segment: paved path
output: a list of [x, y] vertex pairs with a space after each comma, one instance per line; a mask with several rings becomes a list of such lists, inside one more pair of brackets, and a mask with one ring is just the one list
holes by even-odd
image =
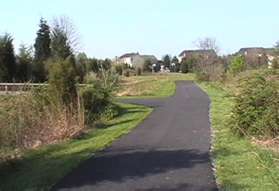
[[183, 82], [177, 82], [177, 87], [176, 94], [170, 98], [162, 99], [140, 100], [127, 100], [124, 102], [142, 104], [154, 107], [154, 110], [149, 117], [138, 126], [134, 131], [115, 142], [108, 148], [103, 151], [96, 156], [86, 161], [82, 165], [67, 176], [52, 189], [55, 190], [116, 191], [206, 191], [213, 191], [217, 190], [213, 174], [209, 155], [210, 143], [209, 105], [210, 101], [206, 94], [192, 82], [185, 81]]

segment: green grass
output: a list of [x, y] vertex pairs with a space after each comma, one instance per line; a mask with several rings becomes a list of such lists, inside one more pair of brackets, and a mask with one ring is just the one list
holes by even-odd
[[34, 151], [27, 151], [21, 160], [5, 165], [4, 164], [0, 165], [0, 191], [6, 191], [11, 190], [15, 191], [30, 190], [48, 190], [59, 180], [79, 164], [90, 157], [94, 156], [95, 153], [103, 149], [109, 145], [116, 139], [123, 135], [128, 133], [142, 121], [151, 111], [152, 109], [140, 106], [121, 104], [122, 110], [120, 116], [106, 123], [102, 129], [93, 129], [82, 137], [81, 138], [54, 145], [44, 147]]
[[[237, 191], [237, 190], [254, 191], [272, 191], [279, 190], [279, 156], [271, 151], [252, 144], [248, 138], [240, 137], [232, 133], [230, 126], [232, 122], [230, 119], [234, 102], [234, 98], [228, 95], [234, 95], [229, 91], [227, 92], [219, 87], [223, 84], [199, 83], [200, 87], [211, 97], [211, 110], [212, 126], [215, 133], [213, 154], [217, 170], [217, 182], [222, 190]], [[150, 96], [159, 97], [171, 96], [174, 92], [175, 88], [174, 80], [192, 80], [194, 79], [193, 75], [179, 75], [164, 75], [159, 78], [155, 76], [147, 76], [135, 77], [126, 80], [136, 81], [137, 83], [133, 84], [132, 89], [137, 96], [146, 96], [144, 92], [149, 87], [156, 86], [157, 88], [148, 91]], [[228, 90], [227, 85], [224, 89]], [[156, 84], [160, 82], [160, 86]]]
[[207, 92], [211, 99], [211, 110], [212, 126], [215, 132], [214, 145], [214, 151], [213, 153], [216, 164], [217, 172], [217, 181], [223, 190], [244, 190], [263, 191], [279, 190], [279, 173], [278, 156], [270, 151], [262, 149], [255, 145], [252, 145], [250, 140], [242, 137], [237, 136], [231, 132], [230, 127], [231, 119], [230, 121], [231, 112], [234, 103], [233, 98], [228, 96], [222, 89], [207, 83], [202, 83], [200, 86]]
[[194, 75], [190, 74], [179, 74], [170, 73], [168, 74], [158, 74], [142, 76], [137, 76], [125, 78], [122, 79], [122, 81], [118, 95], [125, 98], [133, 98], [137, 97], [144, 98], [165, 97], [172, 96], [175, 92], [176, 87], [174, 82], [177, 80], [194, 80]]

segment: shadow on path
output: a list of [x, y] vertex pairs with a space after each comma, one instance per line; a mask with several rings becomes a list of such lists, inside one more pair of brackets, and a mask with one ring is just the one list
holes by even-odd
[[[81, 165], [74, 173], [67, 176], [65, 180], [68, 184], [63, 186], [58, 184], [53, 190], [59, 187], [62, 188], [78, 188], [91, 185], [97, 185], [103, 182], [121, 182], [126, 179], [135, 179], [143, 177], [152, 176], [157, 174], [166, 173], [180, 169], [190, 169], [202, 163], [208, 163], [208, 153], [200, 153], [196, 150], [152, 150], [148, 151], [140, 150], [119, 150], [113, 150], [115, 151], [110, 151], [90, 159]], [[180, 190], [180, 188], [161, 189], [157, 189], [145, 189], [146, 191], [151, 190]], [[181, 186], [181, 188], [187, 188], [186, 184]]]

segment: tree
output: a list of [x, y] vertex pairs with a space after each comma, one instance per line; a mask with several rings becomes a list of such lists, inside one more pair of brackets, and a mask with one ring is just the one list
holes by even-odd
[[184, 73], [193, 72], [194, 70], [194, 66], [196, 62], [196, 59], [194, 58], [190, 58], [188, 59], [183, 59], [181, 64], [181, 68], [180, 68], [182, 73]]
[[33, 61], [32, 54], [32, 47], [27, 47], [23, 44], [21, 44], [19, 49], [19, 53], [17, 57], [17, 65], [18, 63], [17, 69], [17, 73], [16, 77], [17, 81], [22, 82], [26, 82], [30, 80], [31, 80], [32, 70], [32, 59]]
[[52, 59], [55, 61], [67, 60], [67, 62], [71, 62], [71, 65], [74, 69], [76, 71], [71, 74], [75, 75], [76, 78], [79, 72], [78, 69], [76, 65], [76, 60], [74, 56], [74, 52], [76, 52], [77, 44], [77, 34], [75, 29], [71, 21], [66, 17], [61, 17], [59, 18], [54, 19], [51, 34], [51, 47]]
[[65, 59], [73, 55], [77, 48], [78, 42], [77, 33], [71, 21], [66, 17], [62, 17], [54, 19], [51, 35], [51, 46], [52, 56], [59, 59], [60, 58]]
[[195, 43], [198, 48], [204, 50], [213, 50], [217, 53], [219, 52], [219, 48], [218, 46], [215, 38], [211, 38], [207, 37], [203, 39], [198, 39]]
[[186, 60], [183, 60], [181, 64], [181, 72], [184, 73], [188, 73], [189, 72], [188, 68], [188, 64]]
[[104, 60], [100, 60], [99, 63], [100, 68], [106, 71], [110, 70], [111, 68], [112, 63], [110, 59], [106, 59]]
[[34, 61], [33, 69], [34, 81], [37, 82], [42, 82], [46, 81], [47, 77], [46, 67], [45, 66], [45, 62], [50, 58], [51, 54], [50, 43], [51, 45], [50, 32], [50, 28], [48, 24], [47, 25], [47, 21], [42, 18], [40, 20], [39, 29], [37, 33], [37, 35], [34, 46], [35, 50]]
[[5, 82], [13, 82], [14, 79], [16, 74], [16, 61], [14, 51], [13, 43], [13, 39], [10, 34], [5, 34], [4, 36], [0, 36], [0, 81]]
[[57, 59], [62, 58], [60, 59], [65, 59], [73, 54], [73, 52], [68, 41], [68, 39], [65, 32], [63, 30], [59, 25], [56, 25], [53, 29], [51, 37], [52, 41], [51, 45], [52, 55], [53, 58]]
[[87, 70], [90, 71], [91, 71], [97, 74], [97, 72], [98, 74], [100, 70], [98, 64], [98, 60], [94, 58], [90, 58], [88, 62]]
[[64, 105], [69, 106], [75, 106], [75, 102], [76, 104], [77, 102], [77, 98], [76, 77], [76, 72], [75, 67], [72, 62], [70, 58], [69, 58], [65, 60], [64, 59], [56, 60], [53, 61], [49, 68], [49, 81], [50, 89], [55, 98], [58, 98], [58, 100], [61, 100]]
[[171, 63], [175, 65], [174, 66], [172, 69], [173, 72], [179, 72], [180, 70], [180, 64], [178, 59], [175, 55], [172, 59]]
[[76, 57], [76, 65], [77, 73], [79, 77], [79, 82], [82, 83], [83, 83], [85, 75], [88, 73], [87, 68], [87, 67], [89, 60], [87, 57], [88, 56], [84, 53], [79, 53]]
[[163, 58], [163, 63], [166, 68], [170, 68], [171, 61], [171, 57], [169, 55], [165, 55]]
[[145, 72], [151, 72], [152, 70], [152, 63], [150, 59], [148, 59], [144, 61], [143, 70]]

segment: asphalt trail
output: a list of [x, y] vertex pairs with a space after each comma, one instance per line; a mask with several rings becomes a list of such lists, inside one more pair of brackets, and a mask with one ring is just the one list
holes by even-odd
[[177, 82], [177, 88], [174, 96], [164, 99], [152, 99], [142, 100], [132, 99], [124, 100], [125, 103], [132, 103], [145, 105], [154, 107], [154, 111], [134, 130], [129, 134], [114, 142], [111, 146], [85, 162], [79, 166], [53, 187], [53, 190], [114, 191], [203, 191], [216, 191], [217, 188], [211, 166], [210, 155], [210, 134], [209, 109], [210, 101], [207, 95], [197, 86], [193, 82], [187, 81]]

